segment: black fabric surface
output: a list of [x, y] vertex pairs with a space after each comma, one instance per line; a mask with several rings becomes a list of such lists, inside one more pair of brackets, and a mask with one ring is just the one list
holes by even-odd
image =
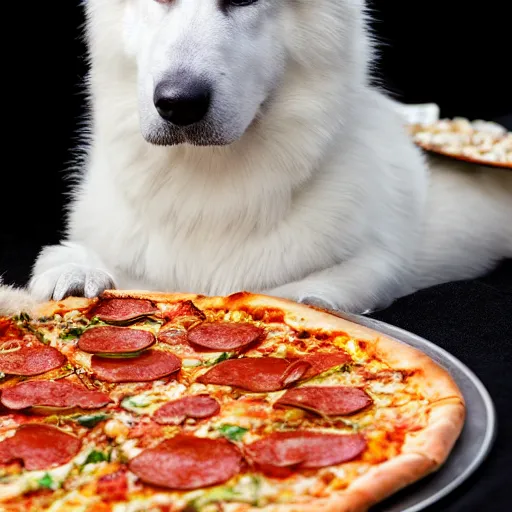
[[[28, 5], [22, 2], [3, 6], [4, 20], [14, 19], [18, 25], [3, 56], [8, 80], [4, 79], [3, 126], [3, 158], [0, 210], [2, 233], [0, 245], [0, 272], [8, 283], [26, 284], [31, 266], [41, 246], [59, 242], [64, 225], [63, 212], [65, 185], [63, 171], [70, 160], [79, 117], [84, 111], [84, 102], [80, 86], [84, 72], [84, 48], [78, 27], [84, 20], [77, 2], [47, 2]], [[506, 48], [510, 48], [508, 37], [509, 19], [500, 11], [504, 4], [498, 0], [475, 4], [454, 0], [448, 3], [432, 1], [421, 6], [409, 0], [373, 0], [375, 32], [382, 42], [376, 72], [380, 82], [400, 100], [411, 103], [434, 101], [441, 105], [442, 115], [498, 120], [512, 129], [512, 108], [510, 88], [506, 80], [494, 80], [488, 70], [504, 70]], [[374, 317], [416, 333], [446, 349], [470, 367], [487, 387], [496, 405], [499, 430], [494, 448], [484, 465], [462, 486], [427, 512], [503, 512], [512, 510], [509, 481], [512, 464], [512, 278], [512, 262], [506, 262], [489, 275], [473, 281], [447, 284], [423, 291], [399, 301], [386, 310], [376, 313]], [[483, 63], [484, 73], [475, 73], [474, 62]]]

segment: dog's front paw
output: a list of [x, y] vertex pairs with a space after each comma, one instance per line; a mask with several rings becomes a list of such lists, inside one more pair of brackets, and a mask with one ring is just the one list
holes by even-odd
[[300, 298], [298, 302], [308, 305], [316, 307], [324, 310], [339, 311], [339, 308], [334, 304], [322, 298], [313, 295], [303, 296], [305, 297]]
[[32, 278], [29, 284], [29, 288], [33, 296], [40, 300], [61, 300], [69, 296], [83, 296], [89, 298], [95, 297], [101, 294], [104, 290], [115, 288], [115, 283], [113, 278], [109, 273], [104, 270], [75, 264], [64, 264], [50, 269]]
[[336, 301], [332, 300], [332, 298], [320, 290], [315, 290], [299, 282], [281, 286], [264, 292], [268, 295], [288, 299], [297, 302], [313, 306], [325, 310], [338, 311], [341, 309]]
[[34, 299], [25, 289], [3, 284], [1, 276], [0, 277], [0, 316], [8, 316], [18, 314], [24, 312], [32, 315], [37, 305], [36, 301]]
[[291, 300], [316, 307], [327, 311], [348, 313], [362, 315], [366, 315], [388, 306], [391, 302], [379, 302], [372, 296], [361, 295], [357, 293], [347, 294], [342, 286], [337, 287], [325, 282], [317, 283], [305, 281], [300, 281], [287, 284], [264, 292], [268, 295], [279, 297]]

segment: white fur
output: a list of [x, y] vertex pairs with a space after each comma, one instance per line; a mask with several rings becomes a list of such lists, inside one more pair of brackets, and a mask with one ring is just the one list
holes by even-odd
[[[512, 172], [436, 163], [429, 174], [427, 164], [407, 136], [391, 101], [367, 84], [371, 52], [361, 0], [262, 0], [250, 6], [231, 9], [226, 16], [218, 10], [219, 0], [176, 0], [164, 5], [151, 0], [87, 0], [88, 36], [91, 61], [90, 90], [92, 109], [91, 139], [81, 178], [70, 207], [68, 233], [62, 245], [44, 248], [35, 265], [30, 289], [38, 299], [59, 298], [72, 291], [94, 296], [112, 283], [121, 288], [225, 294], [242, 290], [261, 291], [342, 310], [361, 311], [389, 304], [394, 299], [424, 286], [478, 276], [504, 256], [512, 256]], [[151, 103], [155, 82], [184, 66], [203, 75], [216, 90], [212, 113], [197, 139], [187, 132], [182, 135], [187, 144], [163, 146], [168, 129]], [[206, 141], [223, 145], [198, 147]]]
[[0, 316], [6, 316], [18, 314], [24, 312], [31, 314], [35, 310], [36, 302], [26, 290], [3, 284], [0, 276]]

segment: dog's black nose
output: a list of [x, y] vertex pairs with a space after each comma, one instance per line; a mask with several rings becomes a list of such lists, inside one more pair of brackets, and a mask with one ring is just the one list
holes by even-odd
[[166, 80], [159, 83], [156, 88], [154, 94], [154, 104], [160, 116], [165, 120], [177, 126], [187, 126], [201, 121], [206, 115], [210, 107], [211, 95], [210, 87], [202, 81], [191, 81], [184, 87], [184, 83], [178, 84], [174, 81], [170, 81]]

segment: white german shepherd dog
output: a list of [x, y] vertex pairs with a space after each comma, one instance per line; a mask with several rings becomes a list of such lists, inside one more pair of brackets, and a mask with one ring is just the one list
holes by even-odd
[[363, 0], [86, 0], [87, 30], [91, 66], [88, 84], [92, 108], [86, 153], [70, 203], [67, 235], [60, 245], [45, 247], [35, 263], [29, 289], [35, 300], [60, 299], [69, 294], [95, 296], [107, 287], [216, 294], [226, 294], [242, 290], [262, 292], [334, 309], [359, 312], [384, 306], [399, 297], [426, 286], [479, 276], [502, 258], [512, 256], [512, 172], [440, 163], [428, 163], [410, 140], [393, 102], [368, 83], [372, 54]]

